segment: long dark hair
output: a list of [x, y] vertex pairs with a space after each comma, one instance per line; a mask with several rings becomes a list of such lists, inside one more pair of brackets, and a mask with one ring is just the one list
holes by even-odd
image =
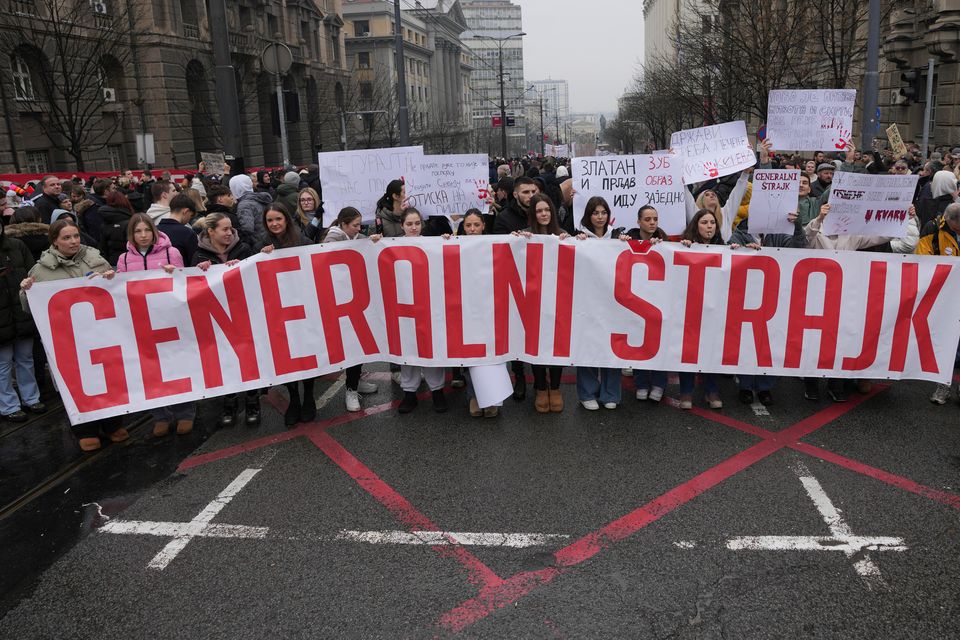
[[400, 195], [404, 186], [404, 181], [397, 179], [388, 182], [385, 193], [377, 203], [377, 208], [382, 209], [393, 210], [393, 195]]
[[595, 196], [588, 199], [580, 224], [581, 228], [586, 229], [593, 233], [595, 232], [591, 217], [597, 207], [601, 206], [607, 211], [607, 220], [604, 225], [601, 235], [605, 235], [610, 225], [611, 210], [606, 200], [599, 196]]
[[[537, 194], [531, 198], [528, 210], [528, 222], [531, 233], [540, 234], [559, 235], [561, 232], [557, 219], [557, 214], [556, 209], [552, 201], [548, 196], [541, 194]], [[537, 203], [544, 202], [548, 204], [551, 212], [551, 219], [545, 230], [541, 231], [542, 227], [537, 220], [536, 213]]]
[[[706, 209], [700, 209], [688, 224], [681, 236], [681, 239], [703, 244], [724, 244], [720, 230], [719, 223], [716, 216], [713, 211]], [[699, 221], [706, 215], [712, 215], [716, 223], [716, 231], [714, 237], [708, 240], [701, 237], [699, 231]]]
[[356, 219], [362, 217], [361, 213], [358, 209], [348, 206], [341, 209], [334, 223], [334, 226], [343, 227], [343, 226], [352, 222]]
[[[288, 248], [302, 245], [301, 235], [290, 213], [285, 205], [279, 202], [275, 202], [267, 207], [263, 214], [263, 219], [264, 229], [267, 236], [266, 240], [275, 240], [275, 248]], [[267, 214], [271, 212], [278, 212], [282, 214], [285, 220], [285, 229], [283, 235], [278, 237], [274, 236], [268, 229], [266, 224]]]

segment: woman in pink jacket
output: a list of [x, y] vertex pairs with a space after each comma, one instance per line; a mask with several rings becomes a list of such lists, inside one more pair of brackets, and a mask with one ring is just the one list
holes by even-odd
[[171, 243], [167, 235], [159, 231], [151, 218], [144, 214], [134, 214], [129, 221], [127, 229], [127, 251], [117, 261], [117, 272], [128, 272], [155, 269], [163, 269], [168, 273], [172, 273], [175, 268], [184, 268], [184, 263], [181, 254]]
[[[184, 264], [180, 252], [172, 246], [167, 235], [159, 231], [150, 216], [138, 212], [131, 217], [127, 230], [127, 251], [118, 259], [116, 271], [121, 272], [129, 272], [158, 269], [162, 269], [167, 273], [171, 273], [177, 268], [183, 268]], [[154, 408], [152, 412], [155, 419], [153, 435], [159, 439], [169, 434], [171, 425], [175, 425], [176, 433], [184, 436], [192, 431], [196, 413], [195, 401], [167, 406]]]

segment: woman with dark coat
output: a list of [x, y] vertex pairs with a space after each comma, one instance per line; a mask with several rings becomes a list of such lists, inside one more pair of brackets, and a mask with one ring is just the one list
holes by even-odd
[[110, 191], [105, 198], [105, 204], [98, 210], [103, 222], [101, 230], [100, 253], [112, 265], [116, 265], [118, 260], [127, 250], [128, 226], [131, 218], [134, 214], [134, 209], [126, 196], [118, 191]]
[[[46, 407], [40, 402], [38, 385], [34, 373], [33, 353], [36, 330], [31, 316], [22, 306], [19, 294], [20, 284], [35, 263], [28, 247], [19, 240], [0, 233], [0, 414], [4, 419], [14, 422], [23, 422], [28, 418], [22, 407], [33, 413], [40, 414], [46, 412]], [[14, 369], [17, 389], [13, 387]]]
[[942, 214], [948, 205], [956, 201], [958, 186], [957, 178], [951, 171], [942, 170], [934, 174], [930, 187], [931, 197], [921, 197], [916, 204], [916, 208], [919, 226], [920, 230], [929, 222], [935, 219]]
[[38, 261], [41, 255], [50, 245], [48, 237], [50, 225], [40, 222], [40, 211], [30, 205], [15, 209], [12, 223], [5, 225], [3, 231], [5, 236], [22, 241], [30, 251], [34, 262]]

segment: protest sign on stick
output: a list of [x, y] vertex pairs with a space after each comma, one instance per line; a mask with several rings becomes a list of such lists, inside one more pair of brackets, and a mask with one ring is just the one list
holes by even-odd
[[417, 162], [407, 185], [407, 204], [418, 209], [425, 219], [434, 216], [443, 216], [449, 218], [453, 224], [460, 220], [468, 209], [476, 208], [485, 213], [488, 209], [487, 199], [489, 195], [489, 169], [487, 156], [482, 154], [460, 154], [454, 155], [422, 156]]
[[892, 149], [895, 155], [900, 158], [907, 154], [907, 149], [899, 131], [897, 123], [893, 123], [885, 130]]
[[765, 233], [784, 234], [793, 234], [796, 226], [787, 219], [788, 214], [797, 212], [799, 193], [799, 170], [761, 170], [754, 171], [749, 211], [748, 229], [751, 234]]
[[318, 160], [323, 191], [324, 227], [332, 224], [342, 207], [351, 206], [356, 208], [362, 213], [362, 223], [367, 224], [374, 222], [377, 202], [384, 194], [387, 184], [396, 179], [402, 180], [411, 175], [415, 166], [423, 155], [422, 146], [384, 149], [370, 149], [319, 153]]
[[836, 151], [846, 149], [852, 137], [856, 91], [845, 89], [823, 90], [772, 90], [768, 96], [767, 137], [771, 142], [772, 149], [781, 150], [816, 151]]
[[823, 224], [822, 232], [828, 235], [865, 235], [897, 238], [905, 236], [909, 212], [919, 175], [878, 175], [843, 172], [837, 172], [834, 176], [828, 203], [832, 206]]
[[683, 165], [684, 184], [691, 184], [717, 178], [744, 170], [756, 164], [756, 157], [748, 139], [744, 122], [738, 121], [672, 133], [670, 146], [682, 157]]
[[205, 164], [206, 174], [225, 176], [225, 155], [221, 152], [212, 153], [206, 152], [200, 152], [201, 160]]
[[686, 222], [682, 165], [677, 155], [630, 155], [629, 156], [591, 157], [574, 158], [571, 163], [575, 191], [573, 209], [575, 223], [579, 226], [587, 202], [591, 197], [602, 196], [611, 208], [611, 225], [629, 229], [634, 228], [640, 206], [651, 205], [657, 209], [660, 227], [670, 235], [680, 234], [684, 229]]

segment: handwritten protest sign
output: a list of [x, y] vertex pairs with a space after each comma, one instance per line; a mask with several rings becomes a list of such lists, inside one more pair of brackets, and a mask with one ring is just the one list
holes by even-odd
[[821, 151], [835, 151], [845, 149], [851, 140], [856, 91], [844, 89], [824, 90], [774, 90], [768, 94], [767, 136], [775, 150]]
[[682, 162], [674, 155], [631, 155], [627, 156], [591, 157], [574, 158], [571, 162], [575, 192], [573, 205], [575, 222], [578, 226], [590, 197], [602, 196], [611, 208], [611, 225], [629, 229], [634, 227], [640, 206], [651, 205], [657, 209], [660, 227], [670, 235], [681, 234], [686, 224]]
[[828, 203], [831, 209], [823, 224], [822, 232], [828, 235], [868, 235], [894, 237], [905, 236], [909, 210], [919, 176], [915, 175], [895, 176], [837, 172], [834, 176]]
[[567, 144], [561, 145], [546, 144], [544, 147], [544, 152], [545, 156], [552, 156], [558, 158], [570, 157], [570, 148]]
[[455, 223], [460, 220], [465, 212], [471, 208], [476, 208], [485, 213], [488, 209], [487, 198], [489, 194], [489, 172], [487, 156], [482, 154], [453, 155], [423, 156], [416, 163], [407, 186], [407, 195], [408, 205], [417, 208], [426, 219], [432, 216], [445, 216]]
[[670, 146], [682, 156], [684, 184], [691, 184], [717, 178], [737, 172], [755, 165], [756, 157], [747, 137], [744, 121], [737, 121], [672, 133]]
[[222, 152], [213, 153], [205, 152], [200, 152], [201, 160], [205, 165], [206, 173], [212, 175], [225, 175], [225, 158]]
[[894, 123], [885, 130], [892, 149], [895, 155], [899, 158], [907, 154], [907, 149], [899, 131], [897, 123]]
[[414, 168], [423, 156], [422, 146], [384, 149], [372, 149], [318, 153], [318, 162], [323, 190], [324, 226], [331, 225], [343, 207], [352, 206], [361, 211], [363, 224], [372, 223], [375, 219], [377, 201], [384, 195], [387, 184], [394, 179], [402, 179], [413, 174]]
[[765, 233], [794, 234], [794, 223], [787, 221], [788, 214], [797, 212], [799, 193], [799, 170], [754, 170], [752, 190], [749, 206], [749, 218], [748, 227], [751, 234]]

